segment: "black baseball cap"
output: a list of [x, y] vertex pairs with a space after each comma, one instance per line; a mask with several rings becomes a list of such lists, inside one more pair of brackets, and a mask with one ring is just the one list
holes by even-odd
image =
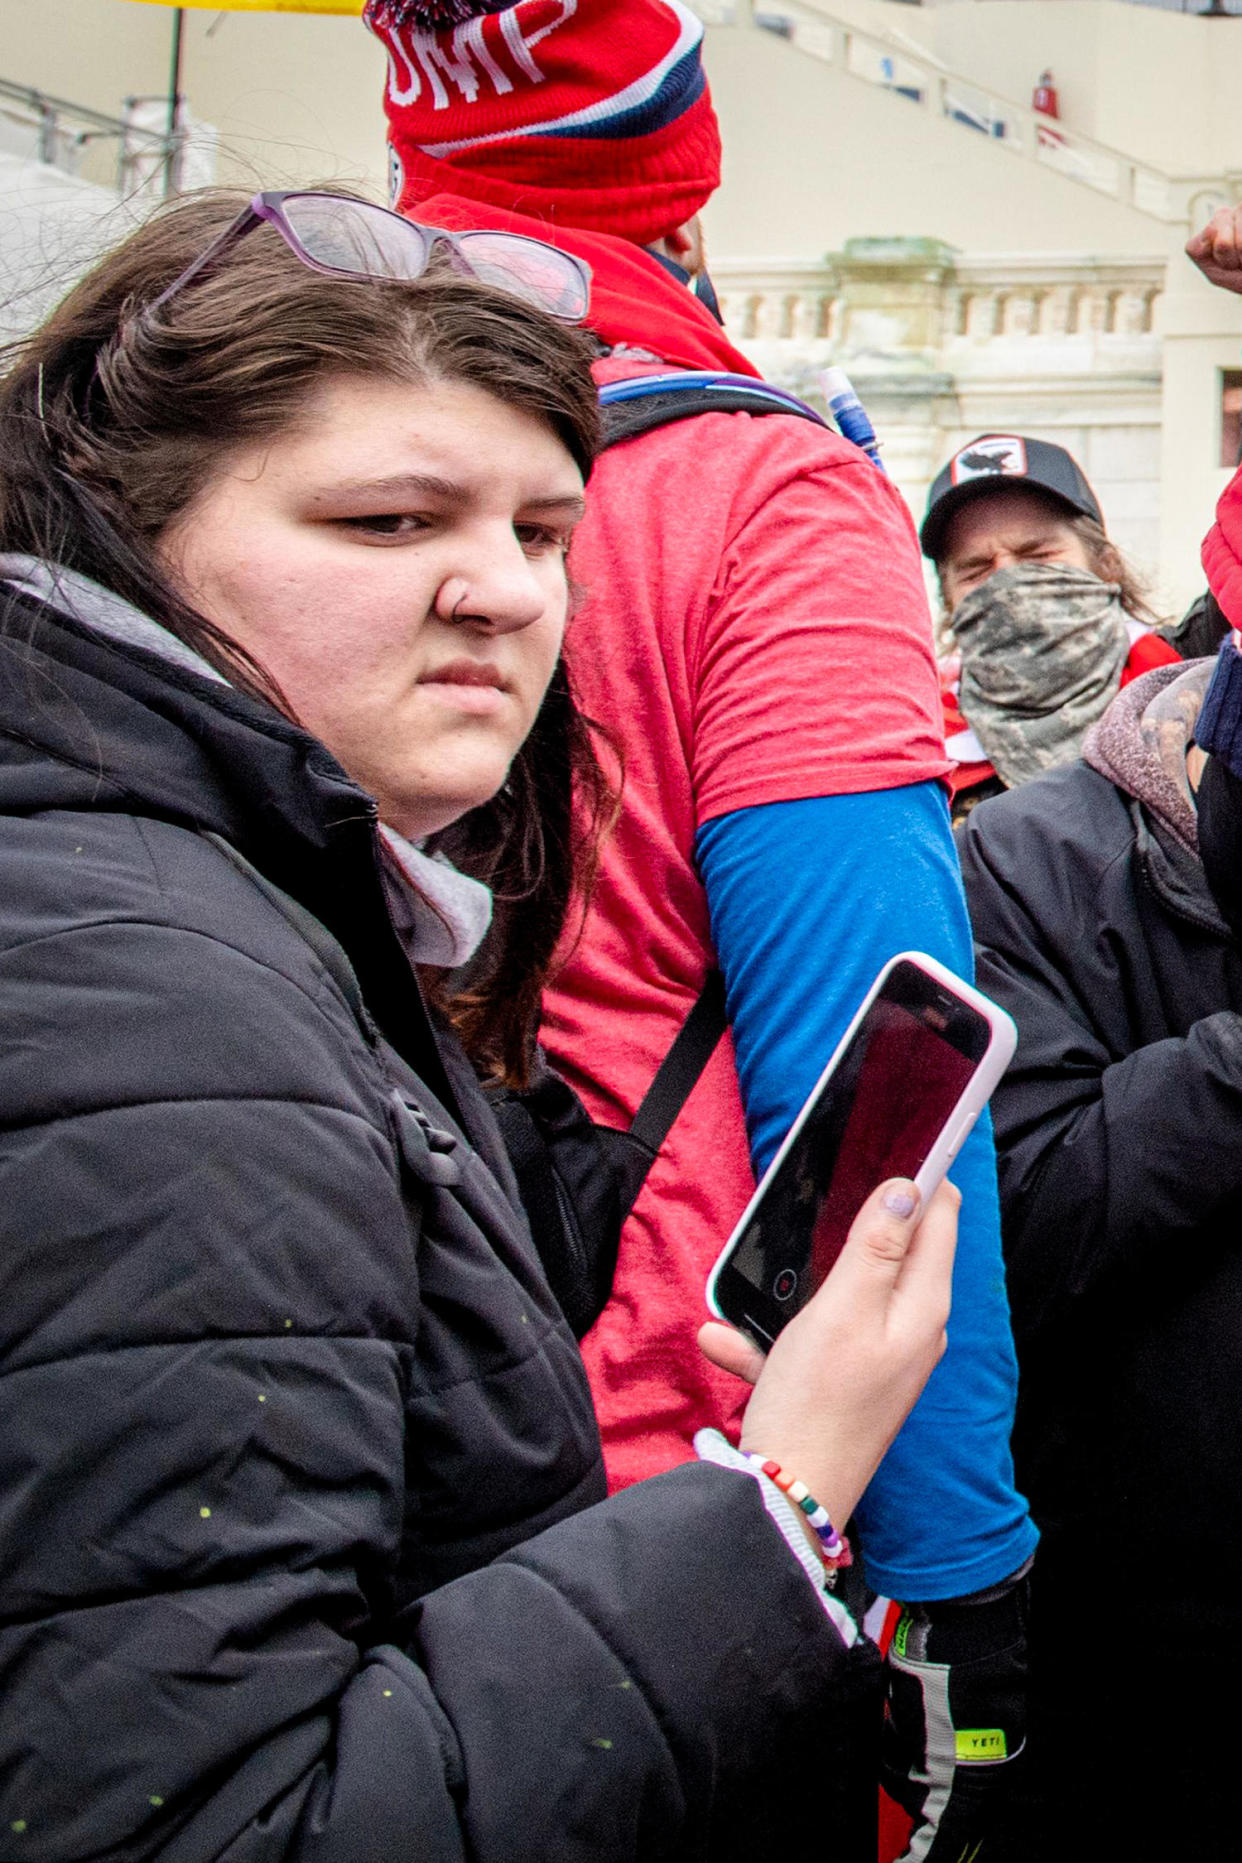
[[990, 434], [979, 436], [960, 449], [939, 472], [931, 485], [926, 513], [920, 531], [921, 548], [928, 557], [938, 561], [942, 553], [947, 525], [955, 512], [974, 497], [1006, 485], [1037, 487], [1074, 514], [1088, 516], [1103, 525], [1102, 513], [1090, 485], [1070, 453], [1053, 443], [1011, 434]]

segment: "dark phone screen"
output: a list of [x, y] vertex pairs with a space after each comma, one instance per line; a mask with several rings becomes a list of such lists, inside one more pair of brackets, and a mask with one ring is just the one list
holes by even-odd
[[788, 1153], [767, 1183], [761, 1203], [718, 1283], [718, 1298], [729, 1319], [772, 1338], [822, 1283], [840, 1253], [855, 1215], [872, 1190], [887, 1177], [917, 1175], [988, 1046], [991, 1031], [984, 1018], [913, 964], [898, 965], [867, 1014]]

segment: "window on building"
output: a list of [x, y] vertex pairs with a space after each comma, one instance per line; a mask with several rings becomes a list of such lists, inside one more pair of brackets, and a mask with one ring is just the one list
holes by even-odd
[[1232, 470], [1242, 464], [1242, 370], [1220, 370], [1221, 387], [1220, 452], [1219, 464]]

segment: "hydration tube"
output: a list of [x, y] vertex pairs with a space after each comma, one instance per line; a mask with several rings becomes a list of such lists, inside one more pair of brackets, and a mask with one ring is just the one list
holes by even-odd
[[878, 440], [867, 413], [846, 373], [838, 367], [830, 367], [820, 372], [819, 381], [830, 411], [841, 434], [867, 454], [876, 468], [887, 475], [887, 470], [880, 456]]
[[[714, 371], [679, 371], [626, 379], [606, 385], [599, 392], [600, 406], [607, 406], [678, 390], [720, 391], [724, 394], [741, 390], [771, 403], [776, 410], [784, 409], [825, 426], [829, 424], [817, 410], [789, 393], [754, 377]], [[840, 434], [865, 452], [879, 471], [886, 472], [875, 431], [845, 371], [834, 366], [821, 372], [819, 380], [831, 414]]]

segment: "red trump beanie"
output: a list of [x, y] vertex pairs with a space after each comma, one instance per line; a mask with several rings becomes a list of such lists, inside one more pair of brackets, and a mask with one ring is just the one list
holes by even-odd
[[678, 0], [526, 0], [498, 9], [481, 0], [368, 0], [364, 18], [389, 51], [386, 98], [394, 205], [411, 214], [430, 196], [448, 192], [566, 227], [609, 233], [643, 245], [659, 239], [695, 215], [720, 182], [720, 137], [701, 61], [702, 23]]

